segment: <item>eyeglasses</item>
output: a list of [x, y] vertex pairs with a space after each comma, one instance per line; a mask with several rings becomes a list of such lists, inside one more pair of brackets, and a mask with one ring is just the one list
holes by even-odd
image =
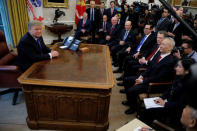
[[188, 49], [188, 47], [186, 48], [182, 47], [183, 51], [184, 49]]

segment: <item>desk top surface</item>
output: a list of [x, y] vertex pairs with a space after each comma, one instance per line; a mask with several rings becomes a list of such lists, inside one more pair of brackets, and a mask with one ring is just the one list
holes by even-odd
[[60, 49], [56, 44], [53, 48], [59, 52], [60, 56], [51, 60], [47, 60], [39, 62], [34, 64], [24, 73], [18, 79], [20, 83], [25, 84], [42, 85], [68, 87], [94, 88], [105, 89], [113, 88], [114, 82], [111, 63], [110, 58], [110, 54], [107, 46], [99, 45], [81, 45], [88, 47], [89, 51], [85, 53], [81, 53], [73, 52], [68, 50], [64, 50]]

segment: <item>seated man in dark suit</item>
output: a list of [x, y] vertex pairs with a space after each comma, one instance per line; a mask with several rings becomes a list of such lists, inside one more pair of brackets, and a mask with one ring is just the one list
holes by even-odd
[[115, 8], [115, 3], [116, 2], [112, 1], [110, 3], [110, 8], [107, 9], [106, 12], [108, 18], [108, 22], [110, 22], [112, 18], [113, 17], [117, 14], [117, 10]]
[[99, 43], [102, 43], [102, 41], [105, 41], [107, 30], [107, 29], [110, 25], [111, 24], [107, 22], [107, 15], [103, 15], [103, 20], [100, 22], [99, 27], [98, 33], [99, 37], [99, 41], [100, 39]]
[[88, 20], [88, 15], [85, 11], [83, 14], [83, 19], [80, 19], [77, 25], [77, 31], [75, 33], [75, 37], [76, 39], [80, 39], [81, 36], [87, 36], [89, 33], [91, 29], [91, 24], [89, 18]]
[[162, 42], [160, 46], [160, 55], [157, 56], [157, 59], [154, 60], [157, 62], [153, 62], [153, 64], [148, 66], [147, 70], [138, 77], [136, 76], [132, 76], [124, 79], [124, 85], [126, 93], [127, 99], [129, 101], [123, 101], [123, 104], [126, 104], [130, 106], [130, 108], [124, 112], [127, 114], [130, 114], [135, 112], [136, 111], [137, 103], [137, 98], [140, 93], [143, 93], [147, 91], [148, 84], [151, 82], [161, 82], [172, 81], [174, 75], [173, 74], [174, 67], [176, 63], [176, 59], [171, 53], [171, 52], [175, 45], [174, 39], [166, 37]]
[[118, 20], [116, 17], [112, 17], [111, 23], [110, 26], [108, 26], [105, 40], [102, 42], [100, 43], [103, 44], [107, 44], [110, 48], [117, 42], [118, 38], [118, 35], [120, 34], [118, 34], [120, 30], [119, 29], [119, 25], [117, 24]]
[[45, 44], [42, 37], [42, 23], [38, 22], [29, 22], [28, 25], [28, 31], [21, 39], [19, 43], [17, 48], [18, 54], [18, 59], [17, 64], [23, 72], [27, 70], [32, 64], [39, 61], [51, 59], [58, 56], [60, 54], [56, 51], [50, 50]]
[[118, 52], [123, 50], [123, 51], [131, 45], [135, 43], [135, 36], [132, 30], [130, 29], [132, 29], [132, 25], [131, 21], [126, 21], [125, 24], [125, 29], [123, 29], [117, 42], [117, 45], [116, 43], [113, 47], [112, 45], [111, 52], [111, 54], [113, 62], [116, 63], [117, 63], [117, 54]]

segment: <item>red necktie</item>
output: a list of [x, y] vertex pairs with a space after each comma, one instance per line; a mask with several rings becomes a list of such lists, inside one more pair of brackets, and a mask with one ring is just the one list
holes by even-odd
[[146, 59], [148, 61], [151, 59], [158, 49], [157, 47]]
[[158, 63], [162, 57], [160, 56], [162, 55], [160, 55], [156, 63]]
[[110, 31], [110, 35], [111, 35], [114, 29], [113, 25]]

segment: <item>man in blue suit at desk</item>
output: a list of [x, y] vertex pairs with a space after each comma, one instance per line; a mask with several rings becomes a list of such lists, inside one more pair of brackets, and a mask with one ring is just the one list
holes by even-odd
[[17, 63], [21, 70], [23, 72], [29, 68], [32, 64], [39, 61], [51, 59], [55, 57], [59, 56], [59, 53], [56, 51], [49, 49], [45, 44], [42, 37], [42, 23], [38, 22], [29, 22], [28, 25], [28, 31], [21, 39], [17, 48], [18, 54], [18, 59]]
[[80, 19], [77, 26], [77, 31], [75, 33], [75, 37], [76, 39], [80, 39], [81, 36], [87, 36], [89, 33], [91, 29], [91, 24], [89, 18], [88, 20], [88, 15], [85, 11], [83, 14], [83, 19]]

